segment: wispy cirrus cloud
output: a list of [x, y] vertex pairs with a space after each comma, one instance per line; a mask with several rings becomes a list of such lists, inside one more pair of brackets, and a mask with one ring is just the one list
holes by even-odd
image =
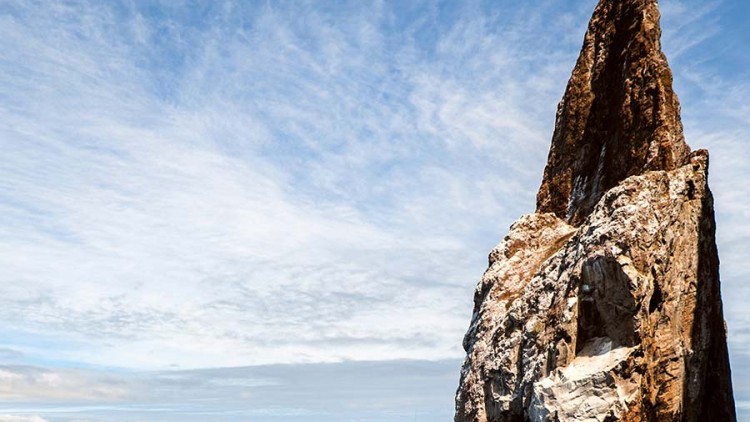
[[[162, 5], [154, 10], [109, 4], [69, 3], [43, 8], [20, 2], [12, 4], [3, 29], [8, 49], [3, 85], [12, 100], [3, 110], [2, 138], [12, 151], [3, 168], [3, 265], [8, 269], [2, 316], [27, 354], [37, 358], [50, 352], [28, 339], [68, 333], [56, 359], [135, 367], [184, 366], [362, 359], [458, 357], [473, 281], [482, 270], [485, 252], [498, 238], [506, 221], [530, 206], [532, 196], [523, 185], [538, 174], [523, 162], [542, 161], [550, 119], [539, 118], [554, 111], [554, 102], [535, 98], [557, 96], [567, 71], [563, 66], [543, 66], [533, 79], [516, 70], [546, 61], [550, 55], [574, 55], [574, 49], [557, 53], [543, 40], [537, 53], [518, 55], [519, 47], [494, 48], [505, 37], [527, 41], [532, 29], [510, 25], [515, 16], [498, 13], [485, 17], [481, 5], [429, 11], [427, 20], [402, 23], [397, 11], [382, 3], [373, 8], [352, 7], [339, 23], [340, 11], [305, 5], [290, 8], [285, 5], [246, 6], [229, 2], [209, 7], [209, 18], [188, 26], [196, 16], [186, 10]], [[530, 89], [537, 104], [521, 106]], [[560, 25], [581, 24], [571, 19]]]

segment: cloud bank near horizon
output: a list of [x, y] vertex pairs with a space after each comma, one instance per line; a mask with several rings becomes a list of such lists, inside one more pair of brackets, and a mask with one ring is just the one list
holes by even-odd
[[[16, 387], [14, 391], [0, 390], [0, 399], [4, 404], [0, 416], [0, 422], [25, 422], [122, 421], [145, 420], [184, 422], [212, 420], [233, 421], [261, 420], [266, 421], [294, 420], [316, 422], [335, 420], [389, 421], [417, 420], [422, 421], [449, 419], [452, 412], [452, 402], [444, 398], [452, 396], [458, 361], [430, 361], [350, 362], [327, 364], [294, 364], [178, 371], [130, 372], [112, 372], [104, 374], [99, 370], [51, 370], [32, 367], [0, 366], [0, 380], [12, 376]], [[71, 387], [76, 383], [88, 384], [94, 387], [87, 391]], [[404, 391], [413, 392], [405, 396]]]

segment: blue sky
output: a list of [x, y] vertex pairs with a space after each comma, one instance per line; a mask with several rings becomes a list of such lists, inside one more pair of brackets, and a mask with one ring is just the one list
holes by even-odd
[[[576, 58], [595, 1], [534, 0], [530, 1], [407, 2], [135, 1], [111, 2], [6, 0], [0, 3], [0, 314], [0, 422], [141, 421], [375, 421], [450, 420], [474, 286], [485, 268], [487, 254], [518, 216], [532, 212], [551, 137], [555, 111]], [[664, 47], [673, 68], [689, 145], [711, 150], [711, 185], [715, 193], [725, 308], [739, 412], [750, 419], [750, 290], [743, 281], [748, 277], [750, 136], [750, 63], [747, 55], [749, 4], [743, 1], [662, 0]]]

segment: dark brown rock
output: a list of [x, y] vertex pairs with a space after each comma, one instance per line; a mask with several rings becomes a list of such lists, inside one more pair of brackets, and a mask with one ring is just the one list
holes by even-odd
[[678, 99], [672, 89], [672, 75], [665, 57], [661, 50], [659, 14], [657, 0], [603, 0], [598, 5], [590, 22], [582, 50], [558, 110], [556, 125], [542, 184], [537, 197], [537, 212], [550, 212], [574, 225], [580, 225], [605, 192], [627, 177], [651, 170], [671, 170], [682, 164], [690, 151], [684, 140]]

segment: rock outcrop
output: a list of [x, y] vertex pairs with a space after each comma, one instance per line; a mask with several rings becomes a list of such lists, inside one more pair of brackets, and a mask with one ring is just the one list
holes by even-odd
[[582, 50], [560, 105], [547, 165], [537, 200], [537, 212], [550, 212], [576, 225], [581, 224], [605, 192], [626, 178], [651, 170], [671, 170], [682, 164], [690, 151], [684, 140], [678, 100], [672, 89], [672, 75], [660, 45], [659, 11], [656, 0], [607, 0], [599, 3], [590, 22]]
[[490, 265], [475, 290], [474, 314], [463, 344], [467, 353], [456, 398], [455, 422], [522, 421], [736, 421], [722, 308], [712, 195], [708, 186], [708, 153], [703, 150], [692, 152], [683, 139], [678, 100], [671, 87], [671, 73], [661, 49], [657, 0], [601, 0], [591, 21], [579, 59], [559, 107], [555, 131], [535, 214], [523, 216], [512, 225], [506, 238], [489, 254]]

